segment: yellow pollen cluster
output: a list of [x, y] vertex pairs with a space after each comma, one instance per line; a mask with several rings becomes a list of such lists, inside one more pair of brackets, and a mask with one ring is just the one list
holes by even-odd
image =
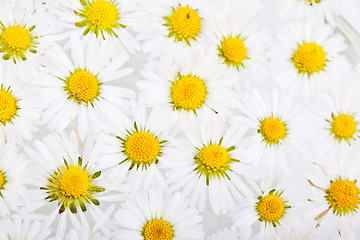
[[335, 118], [332, 124], [332, 129], [336, 137], [343, 138], [347, 138], [351, 137], [355, 133], [356, 127], [356, 123], [353, 117], [350, 116], [345, 114], [340, 114], [339, 116]]
[[327, 191], [327, 198], [333, 209], [338, 209], [338, 211], [342, 212], [346, 212], [358, 208], [359, 200], [359, 190], [355, 183], [355, 182], [347, 180], [339, 180], [335, 181], [332, 181], [330, 187]]
[[292, 59], [294, 63], [296, 68], [302, 73], [306, 73], [311, 74], [315, 72], [318, 72], [324, 69], [325, 64], [326, 60], [326, 54], [325, 52], [318, 44], [314, 43], [303, 43], [294, 54]]
[[158, 219], [150, 221], [145, 225], [143, 234], [144, 236], [144, 240], [171, 240], [173, 237], [173, 232], [172, 228], [169, 223], [161, 219]]
[[8, 92], [2, 89], [1, 91], [0, 89], [0, 122], [2, 122], [4, 124], [9, 121], [10, 121], [12, 117], [16, 114], [17, 107], [16, 106], [16, 99]]
[[200, 155], [200, 159], [206, 167], [208, 171], [212, 171], [216, 172], [216, 171], [220, 170], [227, 165], [227, 163], [229, 160], [229, 155], [225, 147], [217, 145], [211, 145], [207, 147], [206, 147], [201, 151]]
[[2, 189], [5, 183], [5, 177], [2, 171], [0, 171], [0, 189]]
[[173, 102], [176, 109], [193, 110], [200, 108], [205, 101], [206, 93], [206, 87], [204, 83], [200, 78], [193, 76], [182, 76], [172, 84], [171, 91], [171, 97]]
[[189, 6], [183, 7], [180, 6], [173, 14], [170, 18], [171, 24], [173, 30], [177, 36], [177, 38], [182, 39], [193, 38], [197, 36], [200, 30], [201, 24], [201, 20], [197, 12], [193, 9], [188, 7]]
[[128, 154], [130, 158], [138, 162], [148, 163], [152, 163], [158, 155], [160, 151], [161, 147], [158, 139], [151, 134], [147, 132], [141, 131], [143, 132], [137, 132], [128, 137], [125, 144], [125, 150], [127, 154]]
[[89, 173], [84, 170], [79, 166], [70, 165], [68, 169], [64, 168], [63, 167], [64, 172], [63, 175], [59, 181], [61, 188], [64, 192], [65, 195], [71, 196], [75, 198], [86, 195], [89, 188], [89, 180], [91, 180], [88, 176]]
[[243, 61], [246, 55], [246, 49], [244, 44], [242, 40], [238, 38], [233, 38], [231, 37], [222, 42], [222, 51], [227, 60], [232, 62], [237, 63]]
[[94, 100], [97, 96], [99, 91], [99, 83], [96, 77], [87, 71], [85, 70], [78, 70], [71, 74], [71, 75], [68, 82], [68, 88], [70, 92], [73, 97], [80, 101], [86, 102]]
[[118, 15], [118, 11], [116, 7], [111, 2], [104, 0], [97, 0], [90, 5], [88, 9], [85, 13], [89, 21], [90, 21], [95, 25], [102, 29], [106, 29], [110, 28], [117, 23]]
[[268, 222], [277, 222], [282, 216], [284, 212], [284, 204], [279, 196], [271, 194], [268, 194], [268, 195], [260, 199], [257, 205], [257, 209], [258, 213], [261, 218], [262, 219]]
[[283, 122], [276, 118], [268, 118], [262, 121], [261, 122], [260, 131], [262, 134], [265, 140], [276, 143], [278, 143], [280, 139], [283, 139], [286, 135], [286, 130], [285, 126]]
[[31, 36], [28, 30], [18, 25], [17, 25], [6, 28], [2, 35], [2, 38], [5, 44], [12, 49], [17, 51], [21, 51], [26, 50], [31, 40]]

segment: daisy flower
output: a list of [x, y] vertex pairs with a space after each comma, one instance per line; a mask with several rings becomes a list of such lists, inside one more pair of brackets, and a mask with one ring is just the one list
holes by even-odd
[[245, 156], [251, 163], [264, 166], [269, 171], [281, 172], [287, 169], [288, 162], [292, 160], [291, 165], [298, 167], [302, 167], [307, 162], [303, 159], [298, 159], [307, 148], [305, 141], [308, 140], [308, 121], [306, 117], [308, 115], [301, 104], [295, 103], [295, 99], [290, 95], [285, 92], [280, 92], [276, 89], [269, 91], [263, 91], [260, 92], [255, 90], [248, 94], [244, 94], [240, 100], [237, 107], [245, 116], [239, 116], [234, 119], [234, 124], [242, 125], [247, 122], [249, 133], [249, 146], [246, 151]]
[[91, 35], [97, 38], [109, 40], [109, 47], [113, 49], [118, 54], [123, 54], [129, 52], [133, 54], [138, 50], [140, 50], [140, 43], [132, 36], [131, 31], [132, 26], [136, 17], [136, 13], [138, 6], [138, 0], [92, 0], [88, 1], [82, 0], [78, 1], [66, 0], [62, 2], [62, 6], [55, 10], [54, 11], [61, 21], [60, 26], [64, 28], [64, 32], [61, 34], [63, 38], [67, 38], [74, 33], [79, 36], [84, 35], [84, 36]]
[[11, 211], [18, 211], [20, 207], [24, 205], [24, 196], [25, 198], [27, 193], [26, 189], [25, 184], [27, 180], [27, 174], [26, 170], [27, 166], [24, 155], [16, 153], [16, 146], [9, 143], [5, 145], [1, 143], [0, 148], [0, 211], [0, 216], [6, 216], [10, 215]]
[[334, 33], [332, 27], [322, 24], [316, 25], [306, 22], [297, 22], [290, 25], [287, 30], [279, 34], [278, 44], [274, 49], [272, 61], [272, 68], [277, 84], [283, 89], [288, 89], [293, 92], [301, 91], [304, 96], [310, 96], [330, 89], [338, 84], [346, 84], [343, 79], [343, 73], [350, 70], [348, 61], [341, 54], [347, 47], [341, 34]]
[[213, 234], [212, 235], [207, 237], [206, 240], [248, 240], [252, 239], [252, 231], [250, 228], [246, 230], [238, 231], [237, 231], [235, 227], [231, 227], [230, 229], [228, 228], [226, 228], [223, 230]]
[[358, 212], [360, 200], [359, 191], [359, 167], [358, 150], [350, 153], [348, 152], [336, 159], [334, 155], [327, 157], [327, 163], [326, 168], [318, 163], [314, 163], [314, 167], [307, 172], [308, 181], [312, 189], [312, 196], [308, 199], [311, 210], [308, 215], [312, 222], [313, 226], [322, 238], [336, 237], [346, 239], [357, 239], [358, 233], [358, 226], [360, 222], [360, 216]]
[[0, 141], [3, 143], [11, 142], [12, 143], [22, 144], [24, 140], [29, 140], [33, 138], [33, 134], [38, 130], [38, 126], [40, 123], [41, 112], [37, 105], [38, 101], [37, 92], [35, 88], [19, 83], [19, 78], [14, 72], [2, 65], [0, 65], [0, 100], [1, 104], [0, 117], [0, 123], [1, 127], [0, 136]]
[[167, 158], [169, 153], [168, 146], [168, 141], [171, 141], [172, 136], [171, 131], [174, 125], [175, 119], [165, 116], [160, 107], [155, 107], [148, 113], [144, 105], [132, 101], [132, 107], [133, 117], [128, 119], [126, 124], [118, 124], [122, 122], [117, 121], [111, 131], [111, 135], [104, 136], [104, 144], [102, 155], [98, 161], [107, 166], [116, 165], [106, 174], [115, 182], [119, 182], [125, 178], [132, 192], [136, 192], [142, 189], [146, 190], [153, 185], [163, 190], [167, 187], [165, 179], [160, 170], [163, 165], [163, 159]]
[[270, 175], [261, 181], [261, 187], [256, 190], [257, 195], [253, 197], [247, 197], [240, 206], [239, 211], [232, 215], [235, 226], [240, 229], [245, 229], [251, 227], [258, 233], [252, 238], [259, 239], [278, 239], [279, 234], [284, 231], [294, 230], [304, 232], [308, 231], [309, 226], [302, 218], [305, 207], [304, 202], [306, 202], [306, 183], [302, 176], [290, 170], [286, 173], [278, 176], [273, 174]]
[[124, 239], [133, 240], [137, 239], [152, 240], [197, 240], [204, 239], [204, 235], [203, 228], [201, 224], [202, 218], [196, 209], [189, 207], [189, 201], [186, 199], [178, 192], [172, 194], [169, 192], [163, 193], [157, 189], [151, 189], [147, 192], [140, 192], [126, 202], [122, 204], [121, 209], [118, 210], [115, 215], [115, 222], [123, 229], [114, 232], [114, 239]]
[[[63, 239], [67, 228], [67, 218], [71, 219], [71, 226], [77, 229], [85, 228], [89, 228], [88, 223], [90, 216], [97, 222], [95, 228], [102, 228], [114, 208], [107, 209], [104, 213], [100, 204], [104, 201], [120, 201], [126, 197], [119, 193], [115, 194], [111, 194], [112, 188], [105, 188], [107, 178], [102, 176], [102, 170], [98, 168], [99, 143], [95, 143], [92, 138], [87, 138], [83, 146], [83, 150], [74, 132], [71, 132], [70, 137], [63, 133], [57, 134], [51, 134], [44, 137], [43, 141], [36, 140], [34, 143], [34, 148], [25, 147], [25, 151], [32, 163], [31, 171], [37, 173], [29, 180], [29, 184], [37, 188], [32, 191], [30, 207], [32, 212], [42, 208], [51, 210], [46, 219], [46, 225], [57, 225], [56, 237]], [[119, 187], [116, 192], [123, 191]]]
[[128, 106], [128, 98], [134, 97], [133, 91], [127, 88], [109, 85], [108, 82], [116, 80], [124, 77], [131, 73], [132, 69], [122, 67], [124, 63], [128, 60], [127, 56], [121, 55], [111, 60], [110, 61], [108, 45], [105, 43], [98, 45], [96, 39], [87, 39], [81, 40], [74, 36], [71, 42], [71, 60], [57, 45], [48, 54], [49, 58], [45, 65], [47, 73], [37, 82], [41, 86], [40, 95], [44, 100], [40, 105], [44, 110], [44, 114], [42, 119], [43, 123], [47, 123], [49, 128], [55, 130], [63, 130], [72, 122], [76, 123], [80, 137], [82, 138], [87, 134], [92, 134], [97, 133], [104, 129], [108, 120], [112, 118], [122, 119]]
[[48, 239], [51, 233], [51, 229], [47, 227], [44, 227], [43, 221], [40, 219], [32, 219], [27, 216], [14, 215], [9, 218], [4, 219], [0, 220], [0, 239], [3, 240], [14, 239], [19, 240], [17, 239], [36, 240], [44, 240]]
[[349, 147], [356, 145], [360, 135], [360, 128], [359, 124], [360, 118], [360, 108], [354, 103], [358, 101], [358, 97], [353, 93], [355, 93], [354, 89], [339, 89], [332, 91], [325, 95], [319, 96], [316, 101], [318, 104], [312, 106], [313, 118], [313, 129], [311, 139], [314, 139], [316, 151], [320, 156], [326, 153], [333, 153], [335, 152], [340, 153], [349, 150]]
[[233, 93], [224, 86], [227, 81], [223, 79], [223, 72], [219, 71], [219, 66], [202, 51], [196, 51], [198, 54], [190, 55], [184, 54], [177, 60], [172, 63], [167, 62], [150, 60], [142, 73], [145, 80], [135, 82], [141, 91], [139, 95], [140, 102], [150, 106], [165, 106], [164, 111], [164, 115], [176, 115], [181, 128], [184, 130], [197, 119], [206, 119], [215, 115], [225, 115], [229, 114], [226, 104], [234, 98]]
[[167, 179], [170, 185], [170, 189], [175, 191], [181, 189], [184, 195], [190, 198], [192, 205], [196, 205], [203, 212], [208, 200], [213, 211], [216, 215], [225, 214], [229, 211], [236, 209], [236, 203], [245, 196], [253, 195], [251, 187], [254, 183], [253, 180], [259, 178], [261, 172], [257, 169], [242, 163], [243, 157], [243, 146], [237, 146], [239, 145], [246, 130], [246, 126], [240, 127], [232, 126], [225, 130], [226, 122], [220, 118], [214, 118], [188, 130], [188, 139], [178, 139], [178, 141], [173, 141], [171, 155], [163, 162], [169, 169], [166, 173]]
[[236, 85], [244, 85], [250, 88], [253, 84], [250, 83], [262, 79], [268, 72], [264, 66], [267, 64], [265, 54], [266, 45], [269, 41], [269, 37], [263, 32], [257, 30], [257, 23], [248, 21], [247, 19], [242, 16], [235, 16], [230, 19], [222, 17], [223, 18], [214, 18], [214, 30], [217, 34], [210, 39], [214, 42], [213, 43], [210, 54], [218, 56], [218, 64], [223, 65], [222, 70], [228, 74], [236, 74]]
[[[44, 54], [50, 43], [54, 39], [49, 35], [58, 31], [55, 26], [52, 17], [47, 14], [46, 9], [41, 2], [25, 1], [2, 1], [0, 7], [0, 54], [3, 60], [7, 61], [8, 60], [15, 63], [20, 63], [20, 65], [26, 65], [29, 63], [40, 65], [40, 56]], [[29, 69], [27, 71], [28, 74]]]
[[207, 36], [212, 27], [209, 23], [209, 18], [217, 14], [216, 6], [208, 0], [178, 0], [172, 1], [148, 0], [142, 2], [142, 7], [143, 11], [139, 15], [139, 22], [134, 30], [139, 33], [137, 38], [144, 41], [143, 46], [144, 52], [149, 53], [152, 58], [156, 58], [160, 56], [165, 59], [170, 59], [174, 56], [179, 56], [186, 52], [192, 51], [192, 49], [202, 47], [208, 45]]

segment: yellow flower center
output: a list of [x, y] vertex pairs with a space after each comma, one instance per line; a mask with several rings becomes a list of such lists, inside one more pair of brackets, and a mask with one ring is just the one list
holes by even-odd
[[84, 102], [91, 102], [98, 96], [99, 92], [99, 83], [96, 77], [92, 74], [85, 70], [78, 70], [73, 73], [72, 73], [68, 79], [67, 84], [67, 88], [69, 92], [69, 95], [77, 100]]
[[0, 189], [3, 189], [4, 186], [6, 181], [5, 182], [5, 177], [2, 171], [0, 171]]
[[12, 58], [14, 62], [19, 58], [25, 61], [26, 59], [26, 54], [28, 51], [32, 53], [37, 53], [36, 49], [32, 47], [37, 44], [33, 43], [36, 37], [31, 36], [30, 32], [36, 27], [34, 25], [28, 29], [24, 27], [17, 25], [6, 27], [0, 22], [0, 27], [1, 31], [0, 38], [0, 51], [5, 54], [1, 57], [5, 60]]
[[200, 159], [206, 167], [208, 171], [215, 171], [215, 172], [224, 168], [227, 164], [229, 160], [229, 153], [227, 152], [225, 147], [217, 145], [208, 145], [210, 146], [204, 148], [200, 153]]
[[1, 38], [5, 44], [14, 50], [18, 51], [22, 51], [26, 50], [31, 40], [31, 36], [28, 30], [23, 27], [16, 25], [17, 26], [12, 26], [5, 29], [4, 33], [2, 34]]
[[330, 181], [330, 188], [325, 192], [327, 193], [326, 198], [331, 206], [334, 210], [334, 213], [342, 215], [342, 214], [347, 213], [351, 211], [354, 211], [359, 208], [359, 189], [356, 185], [356, 181], [343, 180], [339, 179], [335, 181]]
[[244, 44], [242, 40], [238, 38], [236, 38], [230, 37], [222, 42], [222, 51], [227, 60], [234, 63], [238, 63], [243, 61], [246, 55], [246, 49]]
[[102, 29], [106, 29], [110, 28], [117, 23], [118, 15], [118, 10], [113, 3], [110, 2], [105, 0], [97, 0], [90, 5], [88, 9], [85, 13], [87, 16], [89, 21], [93, 24]]
[[86, 204], [92, 203], [96, 205], [100, 205], [100, 203], [94, 196], [97, 192], [102, 192], [106, 189], [97, 186], [94, 182], [101, 174], [101, 170], [92, 174], [86, 170], [88, 163], [82, 168], [82, 159], [81, 155], [78, 159], [78, 165], [69, 165], [65, 158], [63, 159], [65, 166], [56, 168], [47, 178], [48, 179], [48, 183], [46, 187], [40, 187], [41, 190], [46, 190], [47, 195], [49, 195], [45, 198], [51, 202], [57, 200], [60, 207], [59, 210], [59, 214], [63, 213], [68, 208], [72, 213], [77, 214], [77, 209], [79, 206], [84, 213], [87, 209]]
[[171, 240], [174, 236], [174, 234], [171, 226], [168, 222], [161, 219], [157, 219], [150, 221], [148, 221], [144, 228], [143, 233], [144, 240]]
[[12, 119], [16, 113], [17, 109], [16, 103], [16, 99], [12, 96], [10, 92], [6, 91], [5, 89], [1, 89], [0, 92], [0, 122], [4, 124], [4, 125]]
[[345, 114], [340, 114], [339, 116], [335, 118], [332, 124], [332, 129], [336, 137], [340, 138], [340, 139], [352, 137], [355, 132], [356, 128], [356, 123], [353, 117]]
[[176, 10], [173, 8], [172, 16], [163, 18], [168, 22], [164, 26], [168, 26], [169, 32], [168, 38], [174, 36], [176, 41], [184, 41], [189, 44], [189, 39], [196, 39], [200, 31], [201, 25], [201, 19], [198, 14], [197, 11], [187, 6], [186, 7], [178, 6], [180, 7]]
[[278, 195], [271, 194], [269, 193], [268, 195], [260, 199], [258, 203], [257, 204], [256, 208], [261, 220], [274, 223], [278, 221], [283, 215], [285, 207], [284, 203]]
[[82, 35], [86, 35], [90, 32], [95, 33], [96, 37], [98, 37], [99, 33], [102, 35], [103, 39], [105, 39], [104, 33], [118, 37], [118, 36], [114, 30], [120, 28], [125, 28], [126, 26], [118, 22], [120, 18], [119, 14], [119, 10], [117, 8], [117, 3], [115, 3], [115, 0], [92, 0], [84, 1], [80, 0], [81, 4], [83, 5], [83, 9], [75, 10], [74, 13], [83, 19], [74, 25], [81, 28], [86, 27]]
[[136, 132], [132, 134], [132, 135], [128, 137], [125, 143], [125, 153], [133, 160], [140, 163], [145, 163], [150, 164], [154, 162], [160, 151], [161, 147], [158, 139], [150, 133], [142, 131], [143, 132]]
[[296, 68], [298, 69], [300, 73], [306, 73], [310, 75], [315, 72], [318, 72], [324, 69], [325, 64], [326, 60], [326, 54], [325, 52], [318, 44], [314, 43], [303, 43], [294, 54], [292, 59], [294, 63]]
[[59, 180], [61, 187], [61, 188], [64, 192], [65, 195], [74, 197], [75, 198], [86, 195], [89, 188], [89, 178], [88, 174], [90, 174], [84, 170], [79, 166], [70, 165], [68, 169], [64, 168], [64, 172], [62, 177]]
[[171, 16], [171, 23], [176, 34], [184, 38], [192, 38], [196, 36], [200, 30], [201, 24], [200, 18], [197, 12], [191, 8], [187, 7], [182, 7], [180, 6], [178, 10]]
[[194, 157], [194, 162], [196, 167], [192, 170], [196, 171], [199, 176], [205, 176], [206, 180], [206, 185], [210, 185], [210, 178], [213, 177], [219, 178], [221, 177], [225, 177], [230, 180], [231, 180], [227, 172], [229, 171], [233, 171], [231, 168], [231, 164], [234, 162], [239, 162], [239, 160], [230, 157], [230, 152], [234, 150], [236, 146], [231, 146], [228, 148], [221, 146], [223, 138], [221, 138], [218, 143], [213, 143], [211, 140], [209, 145], [205, 146], [201, 149], [199, 149], [198, 153]]
[[172, 103], [174, 104], [174, 108], [178, 110], [179, 109], [183, 109], [187, 111], [192, 110], [194, 111], [199, 108], [205, 103], [206, 91], [206, 87], [203, 81], [199, 77], [188, 75], [190, 76], [180, 76], [176, 81], [172, 83], [171, 92]]
[[279, 143], [280, 139], [284, 139], [287, 133], [286, 125], [280, 120], [276, 118], [270, 117], [272, 118], [267, 118], [260, 122], [261, 123], [259, 131], [262, 135], [265, 141], [271, 144]]

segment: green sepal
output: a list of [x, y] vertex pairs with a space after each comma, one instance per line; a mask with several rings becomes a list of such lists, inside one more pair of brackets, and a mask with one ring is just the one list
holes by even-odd
[[118, 37], [118, 35], [112, 30], [111, 29], [111, 34], [113, 34], [117, 39]]
[[120, 137], [121, 136], [116, 136], [116, 138], [122, 141], [126, 141]]
[[61, 205], [59, 210], [59, 214], [63, 213], [65, 210], [65, 206], [63, 205]]
[[8, 54], [4, 54], [3, 57], [4, 60], [9, 60], [10, 59], [10, 55], [7, 53]]
[[126, 158], [126, 159], [120, 162], [119, 165], [120, 165], [128, 160], [128, 158]]
[[128, 170], [129, 170], [129, 171], [133, 169], [135, 165], [136, 164], [132, 163]]
[[[103, 40], [105, 40], [105, 37], [102, 29], [101, 28], [100, 32], [102, 36]], [[96, 30], [95, 32], [97, 33], [99, 31]]]
[[139, 132], [136, 122], [134, 122], [134, 127], [137, 133], [138, 132]]
[[58, 194], [55, 193], [51, 194], [45, 198], [46, 200], [49, 199], [54, 199], [55, 200], [57, 196], [57, 195]]
[[82, 157], [80, 155], [78, 158], [78, 166], [82, 166]]
[[83, 33], [84, 37], [85, 36], [89, 33], [90, 29], [88, 26]]
[[69, 166], [66, 160], [64, 159], [66, 158], [63, 158], [65, 166], [66, 166], [66, 169], [69, 169]]
[[100, 203], [97, 199], [93, 198], [90, 198], [90, 200], [93, 204], [98, 205], [100, 205]]
[[22, 60], [25, 61], [27, 59], [24, 53], [25, 52], [21, 52], [19, 55]]
[[230, 147], [225, 151], [229, 152], [234, 150], [235, 148], [235, 146], [232, 146]]
[[93, 192], [103, 192], [105, 189], [101, 187], [93, 186], [94, 187], [90, 187], [88, 190], [88, 191]]
[[76, 214], [77, 213], [77, 209], [76, 206], [75, 201], [73, 201], [71, 202], [69, 207], [72, 213]]
[[85, 27], [87, 24], [87, 20], [82, 20], [84, 21], [76, 22], [75, 25], [77, 27]]
[[79, 204], [82, 211], [85, 212], [87, 209], [83, 201], [79, 200]]
[[83, 17], [83, 14], [75, 10], [74, 11], [75, 15], [82, 17]]
[[273, 189], [269, 191], [269, 194], [273, 194], [275, 191], [275, 189]]
[[90, 178], [94, 179], [98, 178], [101, 174], [101, 171], [97, 171], [99, 172], [96, 172], [90, 176], [92, 177]]

